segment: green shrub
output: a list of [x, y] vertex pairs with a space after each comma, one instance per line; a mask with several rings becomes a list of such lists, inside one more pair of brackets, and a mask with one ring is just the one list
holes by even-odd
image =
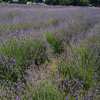
[[50, 45], [51, 51], [56, 54], [62, 54], [60, 53], [64, 52], [63, 42], [61, 38], [55, 34], [46, 34], [45, 38], [46, 38], [47, 41]]

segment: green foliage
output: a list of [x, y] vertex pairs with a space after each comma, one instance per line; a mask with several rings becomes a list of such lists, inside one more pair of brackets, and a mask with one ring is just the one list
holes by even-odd
[[90, 7], [92, 7], [92, 4], [89, 4]]
[[58, 36], [56, 35], [58, 34], [46, 34], [45, 37], [47, 41], [50, 45], [51, 51], [56, 54], [62, 54], [60, 53], [64, 52], [63, 42], [61, 38]]
[[77, 16], [82, 18], [83, 17], [85, 16], [82, 14], [78, 14]]
[[52, 20], [51, 22], [54, 27], [57, 25], [58, 25], [58, 20]]

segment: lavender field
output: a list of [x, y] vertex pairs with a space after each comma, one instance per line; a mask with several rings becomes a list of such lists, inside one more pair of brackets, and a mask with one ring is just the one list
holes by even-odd
[[19, 4], [0, 4], [0, 100], [100, 100], [100, 8], [94, 7], [78, 7], [56, 6], [40, 6]]

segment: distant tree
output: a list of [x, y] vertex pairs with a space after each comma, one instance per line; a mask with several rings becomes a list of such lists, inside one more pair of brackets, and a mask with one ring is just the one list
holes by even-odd
[[68, 5], [73, 4], [73, 0], [59, 0], [59, 4], [62, 5]]
[[53, 3], [53, 0], [45, 0], [45, 3], [48, 4]]
[[88, 6], [89, 4], [89, 0], [80, 0], [80, 4], [83, 6]]
[[42, 2], [42, 0], [35, 0], [35, 2]]
[[48, 4], [59, 5], [59, 0], [45, 0], [45, 3]]

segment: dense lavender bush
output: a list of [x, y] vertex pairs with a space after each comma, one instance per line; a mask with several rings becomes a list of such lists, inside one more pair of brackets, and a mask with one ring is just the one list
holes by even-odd
[[57, 33], [50, 34], [48, 33], [47, 32], [46, 36], [45, 36], [47, 41], [50, 45], [51, 51], [56, 54], [57, 53], [58, 54], [62, 54], [60, 53], [64, 52], [64, 48], [63, 41], [61, 37], [57, 35]]
[[[6, 67], [7, 67], [7, 63], [12, 64], [8, 66], [10, 66], [14, 67], [20, 72], [21, 72], [20, 74], [22, 74], [23, 70], [25, 73], [24, 69], [25, 71], [26, 69], [31, 67], [29, 66], [33, 64], [31, 63], [35, 63], [35, 65], [40, 65], [44, 63], [46, 63], [44, 62], [48, 59], [47, 54], [46, 52], [47, 48], [45, 44], [45, 40], [44, 42], [40, 37], [40, 40], [38, 36], [34, 35], [33, 39], [32, 37], [18, 37], [20, 38], [16, 37], [12, 37], [8, 39], [5, 40], [3, 44], [2, 42], [2, 49], [1, 47], [0, 52], [8, 57], [7, 60], [9, 61], [4, 65], [2, 64], [3, 69], [2, 67], [2, 69], [6, 72], [5, 66]], [[16, 77], [17, 79], [19, 74], [18, 73], [17, 74], [12, 73], [10, 77], [15, 80], [16, 80]], [[11, 71], [7, 73], [7, 74], [11, 73]], [[3, 63], [6, 61], [4, 60], [2, 63]]]
[[[80, 89], [81, 87], [84, 90], [89, 90], [89, 88], [93, 87], [95, 82], [96, 84], [98, 83], [98, 79], [100, 76], [99, 72], [100, 70], [100, 57], [99, 53], [100, 51], [100, 47], [99, 40], [100, 36], [98, 35], [98, 31], [96, 32], [95, 30], [95, 36], [94, 34], [92, 35], [96, 37], [88, 36], [87, 39], [82, 40], [82, 43], [81, 40], [76, 44], [75, 43], [71, 44], [74, 46], [70, 46], [68, 49], [69, 53], [68, 55], [70, 56], [67, 56], [66, 63], [64, 62], [60, 64], [58, 68], [60, 76], [62, 74], [65, 79], [66, 79], [65, 75], [69, 75], [69, 78], [70, 80], [73, 79], [73, 75], [75, 79], [78, 79], [81, 85]], [[62, 84], [60, 85], [63, 85], [69, 80], [61, 80]], [[68, 86], [66, 86], [67, 94], [69, 90], [68, 88], [67, 90]], [[96, 30], [97, 30], [97, 28], [93, 29]], [[77, 82], [73, 83], [76, 84], [76, 83]], [[74, 73], [73, 71], [74, 69]]]

